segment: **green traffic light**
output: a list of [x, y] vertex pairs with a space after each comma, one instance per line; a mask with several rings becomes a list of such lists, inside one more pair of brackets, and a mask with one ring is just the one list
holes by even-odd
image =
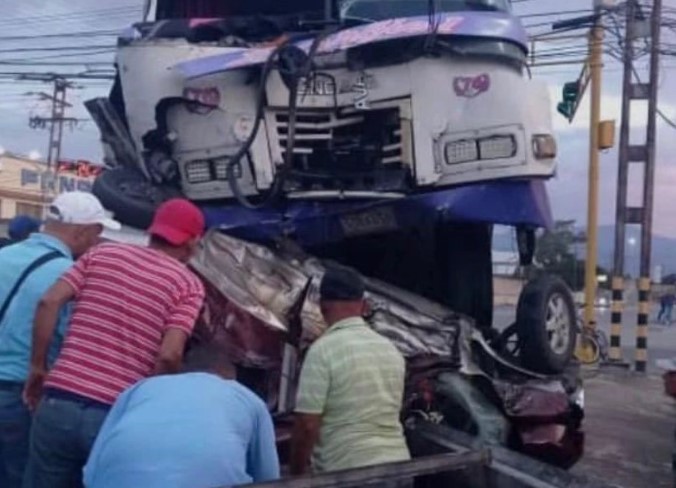
[[562, 115], [565, 117], [570, 120], [572, 115], [573, 107], [572, 103], [571, 103], [567, 101], [561, 101], [557, 106], [557, 111]]
[[579, 96], [580, 92], [580, 86], [579, 82], [575, 81], [576, 82], [569, 82], [564, 84], [562, 92], [563, 92], [563, 100], [566, 102], [575, 102]]

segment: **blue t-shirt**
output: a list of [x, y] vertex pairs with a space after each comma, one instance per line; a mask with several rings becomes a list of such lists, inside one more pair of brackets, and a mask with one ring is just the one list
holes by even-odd
[[224, 487], [279, 479], [279, 462], [276, 450], [274, 429], [270, 415], [261, 399], [242, 385], [207, 373], [187, 373], [154, 377], [141, 381], [127, 390], [119, 397], [107, 417], [99, 433], [84, 471], [84, 481], [87, 488], [141, 487], [146, 488], [205, 488]]
[[[62, 253], [63, 257], [54, 259], [44, 264], [32, 272], [23, 283], [11, 302], [4, 317], [0, 323], [0, 380], [19, 382], [23, 382], [27, 379], [32, 339], [33, 322], [38, 302], [46, 292], [73, 264], [72, 254], [69, 248], [58, 239], [47, 234], [37, 233], [23, 241], [0, 249], [0, 304], [2, 304], [21, 275], [33, 262], [42, 256], [56, 250]], [[53, 362], [58, 354], [68, 322], [69, 314], [69, 306], [62, 310], [49, 352], [49, 364]]]

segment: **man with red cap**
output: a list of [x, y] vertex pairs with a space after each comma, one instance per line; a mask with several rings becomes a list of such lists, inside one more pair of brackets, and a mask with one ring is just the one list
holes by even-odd
[[[204, 231], [204, 218], [200, 210], [187, 200], [173, 199], [160, 206], [148, 231], [151, 237], [149, 248], [117, 243], [101, 244], [84, 255], [41, 299], [35, 315], [30, 373], [24, 392], [24, 400], [35, 413], [30, 443], [30, 451], [24, 486], [28, 488], [68, 488], [82, 485], [82, 470], [101, 425], [114, 402], [124, 390], [148, 376], [176, 373], [181, 367], [184, 349], [204, 300], [204, 290], [200, 280], [186, 267]], [[59, 357], [51, 370], [47, 372], [47, 355], [61, 307], [74, 300], [74, 309]]]

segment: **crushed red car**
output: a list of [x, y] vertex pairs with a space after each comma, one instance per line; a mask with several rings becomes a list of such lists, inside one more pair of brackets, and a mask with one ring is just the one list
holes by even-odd
[[[574, 365], [570, 364], [558, 374], [548, 375], [529, 370], [498, 350], [505, 338], [498, 334], [492, 337], [470, 318], [420, 296], [377, 280], [366, 278], [369, 309], [368, 321], [374, 329], [391, 340], [408, 361], [407, 386], [402, 408], [402, 419], [410, 436], [420, 422], [466, 433], [487, 445], [503, 446], [564, 468], [572, 466], [582, 455], [584, 436], [582, 430], [582, 390]], [[282, 459], [287, 449], [289, 419], [292, 414], [296, 383], [304, 351], [325, 329], [318, 306], [318, 286], [323, 270], [322, 261], [293, 246], [279, 246], [274, 249], [212, 231], [192, 265], [205, 282], [207, 293], [205, 310], [194, 339], [199, 342], [215, 342], [225, 348], [238, 365], [241, 380], [265, 399], [276, 419]]]

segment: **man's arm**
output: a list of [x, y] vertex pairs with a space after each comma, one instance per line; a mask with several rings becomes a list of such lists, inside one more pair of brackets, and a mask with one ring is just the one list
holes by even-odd
[[204, 301], [204, 291], [200, 284], [195, 290], [184, 295], [174, 306], [166, 322], [164, 335], [160, 349], [158, 353], [154, 370], [154, 375], [173, 374], [179, 372], [181, 368], [186, 344], [193, 330]]
[[181, 370], [184, 352], [188, 336], [183, 330], [177, 329], [169, 329], [165, 334], [162, 341], [161, 347], [156, 360], [154, 371], [154, 375], [175, 374]]
[[293, 434], [290, 469], [292, 475], [302, 475], [306, 473], [310, 465], [311, 456], [315, 445], [318, 443], [321, 424], [321, 415], [296, 413]]
[[63, 280], [59, 280], [49, 289], [39, 302], [36, 311], [33, 330], [31, 359], [29, 377], [26, 383], [23, 396], [25, 404], [32, 410], [36, 407], [41, 395], [43, 383], [47, 373], [47, 360], [49, 348], [51, 343], [59, 316], [60, 309], [75, 297], [75, 291], [69, 283]]
[[248, 455], [249, 459], [248, 466], [254, 483], [276, 480], [280, 478], [280, 471], [279, 460], [276, 445], [276, 437], [273, 423], [267, 408], [263, 402], [259, 402], [259, 406], [257, 410], [256, 428], [250, 445]]

